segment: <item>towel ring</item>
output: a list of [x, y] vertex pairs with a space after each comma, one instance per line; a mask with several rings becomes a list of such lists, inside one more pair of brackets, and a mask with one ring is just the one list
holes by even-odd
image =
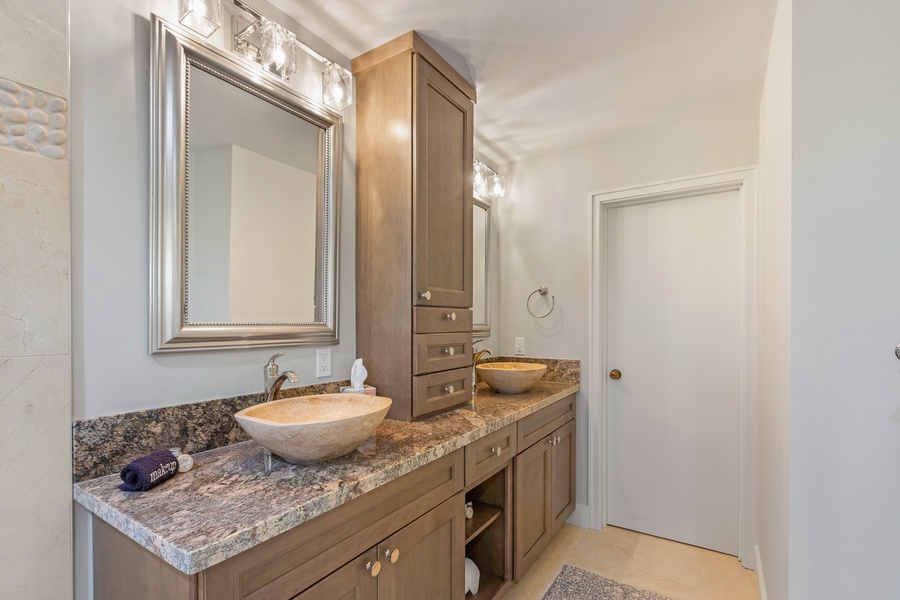
[[551, 307], [547, 313], [543, 315], [536, 315], [530, 308], [530, 303], [531, 299], [535, 294], [539, 294], [542, 296], [546, 296], [549, 291], [546, 286], [542, 286], [532, 292], [528, 297], [526, 301], [526, 308], [531, 316], [538, 318], [544, 318], [550, 315], [553, 311], [555, 307], [555, 296], [551, 296], [552, 303]]

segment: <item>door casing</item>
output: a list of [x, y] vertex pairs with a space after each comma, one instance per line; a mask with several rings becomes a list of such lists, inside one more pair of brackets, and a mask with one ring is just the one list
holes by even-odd
[[588, 492], [591, 509], [589, 526], [599, 530], [607, 525], [607, 373], [611, 366], [607, 364], [607, 312], [606, 281], [608, 252], [606, 244], [607, 212], [610, 208], [675, 199], [699, 194], [738, 190], [741, 205], [742, 253], [742, 353], [740, 382], [739, 499], [739, 559], [746, 568], [756, 569], [755, 547], [757, 470], [756, 453], [758, 380], [757, 217], [757, 167], [738, 169], [612, 190], [591, 194], [592, 214], [592, 255], [590, 297], [590, 322], [588, 440], [589, 447]]

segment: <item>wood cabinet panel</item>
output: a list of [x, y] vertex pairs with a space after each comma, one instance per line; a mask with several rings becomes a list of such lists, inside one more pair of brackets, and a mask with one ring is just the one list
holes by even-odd
[[575, 394], [553, 404], [518, 421], [518, 448], [520, 452], [537, 442], [569, 420], [575, 419]]
[[[378, 547], [378, 555], [382, 563], [382, 571], [378, 578], [379, 600], [463, 600], [465, 595], [464, 588], [464, 496], [461, 492], [382, 542]], [[395, 550], [400, 552], [395, 564], [390, 562], [389, 555]]]
[[550, 492], [552, 468], [552, 448], [548, 438], [519, 454], [515, 461], [515, 513], [514, 558], [515, 578], [518, 582], [550, 542], [552, 535], [552, 527], [550, 505]]
[[444, 334], [418, 334], [414, 336], [413, 352], [414, 360], [414, 373], [418, 375], [471, 366], [473, 353], [471, 333], [448, 333]]
[[198, 576], [185, 574], [168, 564], [162, 559], [152, 554], [99, 518], [92, 516], [93, 574], [94, 600], [101, 600], [158, 600], [162, 598], [177, 600], [199, 600]]
[[551, 434], [556, 443], [552, 447], [552, 455], [551, 459], [552, 471], [550, 495], [551, 513], [553, 523], [552, 530], [553, 536], [560, 530], [575, 509], [575, 420], [569, 422]]
[[414, 307], [413, 311], [414, 329], [415, 333], [437, 333], [472, 332], [472, 310], [463, 308], [447, 308]]
[[491, 473], [503, 467], [517, 452], [517, 433], [516, 424], [512, 423], [476, 441], [469, 444], [465, 447], [466, 461], [466, 486], [469, 486]]
[[470, 401], [472, 392], [472, 377], [471, 368], [465, 368], [414, 377], [413, 417], [418, 417], [449, 409]]
[[322, 580], [290, 600], [378, 600], [378, 595], [377, 579], [366, 566], [377, 561], [376, 549], [372, 548]]
[[472, 102], [445, 77], [417, 54], [414, 58], [415, 115], [414, 119], [416, 144], [414, 159], [415, 174], [413, 210], [415, 225], [413, 240], [414, 279], [412, 300], [414, 305], [470, 308], [472, 304], [472, 228], [473, 160], [472, 156], [473, 110]]

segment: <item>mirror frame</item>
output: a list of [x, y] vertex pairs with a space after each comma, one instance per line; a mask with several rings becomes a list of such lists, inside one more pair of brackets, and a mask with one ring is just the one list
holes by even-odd
[[[263, 70], [259, 65], [215, 47], [197, 38], [183, 27], [166, 21], [154, 14], [152, 20], [150, 75], [151, 198], [150, 267], [150, 353], [295, 345], [322, 345], [338, 343], [338, 229], [342, 147], [342, 120], [340, 114], [303, 96]], [[191, 64], [322, 129], [324, 141], [320, 161], [324, 161], [324, 179], [318, 185], [322, 211], [316, 227], [322, 231], [317, 264], [317, 284], [323, 306], [321, 323], [254, 323], [188, 322], [187, 255], [188, 144], [189, 123], [188, 102]], [[273, 227], [282, 227], [281, 223], [273, 218]]]
[[[491, 246], [492, 216], [492, 203], [489, 197], [476, 193], [473, 196], [473, 208], [479, 208], [484, 209], [486, 218], [485, 245], [484, 255], [485, 257], [485, 289], [484, 297], [485, 307], [485, 323], [473, 323], [473, 335], [488, 337], [491, 335], [491, 254], [490, 250]], [[473, 309], [475, 299], [473, 297]]]

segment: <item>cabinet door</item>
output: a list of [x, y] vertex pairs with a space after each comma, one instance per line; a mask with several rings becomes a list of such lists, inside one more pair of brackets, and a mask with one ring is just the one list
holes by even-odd
[[550, 434], [554, 442], [551, 446], [551, 459], [552, 471], [551, 476], [550, 499], [551, 516], [553, 521], [552, 530], [553, 536], [559, 531], [573, 511], [575, 506], [575, 422], [574, 419]]
[[548, 436], [515, 457], [515, 512], [514, 516], [515, 528], [514, 542], [515, 580], [519, 581], [549, 543], [552, 537], [551, 504], [552, 448], [552, 438]]
[[[465, 596], [464, 577], [464, 510], [465, 504], [464, 495], [459, 493], [385, 540], [378, 547], [378, 557], [383, 565], [378, 580], [378, 600], [463, 600]], [[392, 563], [390, 557], [396, 552], [396, 561]]]
[[413, 215], [415, 226], [413, 236], [413, 306], [472, 307], [472, 186], [473, 102], [419, 55], [415, 55], [414, 150]]
[[333, 573], [293, 598], [291, 600], [377, 600], [378, 594], [377, 582], [378, 568], [374, 566], [377, 560], [376, 549], [373, 548], [345, 565]]

